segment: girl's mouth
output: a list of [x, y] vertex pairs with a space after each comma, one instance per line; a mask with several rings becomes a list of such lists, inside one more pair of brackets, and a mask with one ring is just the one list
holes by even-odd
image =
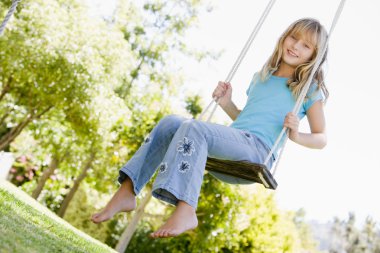
[[298, 55], [297, 55], [292, 51], [288, 49], [287, 52], [288, 50], [288, 54], [294, 57], [298, 57]]

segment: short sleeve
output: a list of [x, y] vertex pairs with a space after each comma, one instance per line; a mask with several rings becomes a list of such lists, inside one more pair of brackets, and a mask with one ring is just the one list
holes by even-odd
[[313, 83], [307, 94], [307, 98], [306, 102], [303, 103], [303, 107], [305, 112], [306, 113], [309, 108], [317, 101], [322, 100], [323, 102], [324, 98], [322, 94], [322, 91], [317, 89], [317, 84]]

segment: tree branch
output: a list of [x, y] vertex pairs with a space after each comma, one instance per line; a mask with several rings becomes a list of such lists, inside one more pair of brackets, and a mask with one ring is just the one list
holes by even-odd
[[90, 155], [90, 156], [87, 162], [83, 168], [79, 176], [75, 179], [73, 187], [71, 188], [69, 192], [64, 199], [58, 212], [58, 216], [63, 218], [70, 203], [78, 189], [81, 183], [85, 178], [87, 176], [87, 172], [91, 167], [96, 155], [95, 151], [93, 151]]
[[55, 106], [50, 106], [48, 107], [44, 110], [35, 116], [34, 119], [39, 119], [42, 115], [46, 113]]
[[12, 76], [11, 75], [8, 79], [8, 80], [6, 84], [2, 90], [0, 96], [0, 101], [2, 100], [6, 93], [8, 93], [10, 89], [11, 83], [13, 80]]
[[46, 182], [51, 175], [53, 175], [53, 174], [59, 163], [56, 156], [54, 156], [51, 161], [48, 168], [46, 168], [43, 172], [43, 173], [39, 179], [37, 185], [32, 194], [33, 199], [37, 199], [41, 192]]
[[39, 118], [53, 107], [54, 106], [50, 106], [43, 110], [43, 111], [36, 115], [34, 114], [34, 110], [32, 110], [32, 113], [27, 115], [19, 124], [6, 134], [0, 139], [0, 150], [2, 150], [14, 140], [21, 132], [33, 119], [37, 119]]
[[0, 125], [2, 125], [3, 124], [5, 120], [8, 116], [10, 112], [11, 111], [7, 111], [1, 118], [0, 121]]

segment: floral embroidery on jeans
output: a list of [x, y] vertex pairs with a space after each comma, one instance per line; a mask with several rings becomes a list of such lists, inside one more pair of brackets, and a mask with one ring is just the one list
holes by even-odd
[[186, 161], [182, 161], [179, 165], [178, 167], [179, 171], [179, 172], [184, 173], [186, 173], [189, 169], [190, 171], [190, 164]]
[[161, 163], [158, 168], [160, 173], [163, 173], [167, 171], [167, 167], [168, 167], [167, 163]]
[[151, 140], [152, 139], [148, 136], [144, 141], [143, 145], [144, 144], [146, 144], [150, 142]]
[[184, 136], [183, 141], [179, 141], [177, 145], [177, 150], [178, 152], [182, 152], [184, 156], [191, 156], [193, 152], [195, 152], [194, 142], [193, 140], [189, 140], [186, 136], [185, 138]]

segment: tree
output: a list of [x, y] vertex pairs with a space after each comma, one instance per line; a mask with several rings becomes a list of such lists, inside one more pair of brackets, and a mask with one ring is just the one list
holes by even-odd
[[79, 175], [74, 181], [74, 183], [70, 190], [63, 200], [63, 201], [58, 211], [58, 216], [63, 217], [64, 217], [66, 211], [70, 203], [78, 189], [81, 183], [85, 178], [95, 159], [96, 152], [93, 148], [90, 152], [88, 159], [85, 163]]
[[[122, 165], [121, 163], [126, 161], [128, 157], [132, 155], [142, 142], [145, 137], [158, 121], [162, 117], [170, 112], [170, 109], [172, 97], [176, 90], [174, 83], [177, 78], [170, 69], [165, 67], [167, 59], [161, 56], [169, 53], [174, 47], [167, 44], [168, 38], [176, 36], [177, 32], [189, 26], [182, 21], [188, 18], [186, 15], [181, 18], [176, 17], [166, 25], [171, 29], [162, 27], [160, 31], [167, 29], [164, 36], [160, 42], [161, 46], [156, 43], [151, 47], [144, 51], [144, 43], [152, 37], [153, 32], [142, 40], [134, 40], [133, 42], [124, 37], [126, 45], [131, 46], [131, 54], [130, 61], [136, 60], [139, 64], [137, 69], [128, 70], [129, 75], [123, 76], [118, 84], [112, 87], [116, 90], [118, 96], [124, 100], [129, 112], [130, 113], [110, 123], [109, 132], [103, 130], [101, 135], [103, 138], [98, 140], [105, 149], [97, 148], [97, 159], [90, 167], [83, 165], [83, 173], [79, 174], [69, 169], [71, 161], [77, 160], [76, 164], [80, 164], [78, 159], [86, 159], [85, 156], [79, 155], [79, 158], [69, 158], [60, 166], [59, 170], [61, 174], [65, 171], [71, 171], [71, 179], [67, 180], [66, 185], [72, 187], [67, 189], [68, 191], [62, 195], [64, 199], [61, 205], [57, 207], [63, 211], [58, 211], [62, 216], [64, 211], [69, 204], [80, 183], [86, 180], [88, 184], [104, 192], [108, 192], [114, 180], [101, 184], [95, 182], [100, 178], [107, 180], [113, 171]], [[97, 116], [103, 120], [98, 120], [90, 133], [91, 135], [90, 139], [96, 138], [91, 132], [98, 131], [102, 128], [98, 123], [109, 118]], [[138, 37], [142, 34], [138, 28], [133, 28], [129, 35], [130, 36]], [[87, 141], [78, 136], [73, 147], [80, 146]], [[152, 12], [150, 8], [143, 7], [145, 11], [150, 14], [159, 15], [157, 11]], [[135, 21], [129, 17], [128, 22], [126, 22], [130, 27]], [[183, 23], [181, 27], [176, 27], [170, 22]], [[98, 105], [105, 106], [103, 99]], [[83, 153], [76, 147], [75, 152]], [[144, 84], [146, 80], [149, 80], [149, 85]], [[111, 23], [109, 27], [118, 27]], [[74, 143], [69, 138], [67, 143]], [[129, 3], [131, 7], [134, 4]]]
[[294, 216], [293, 221], [296, 227], [300, 241], [302, 249], [306, 252], [310, 253], [317, 252], [317, 244], [312, 235], [310, 226], [309, 226], [305, 220], [306, 214], [305, 210], [304, 209], [300, 209], [294, 213], [293, 216]]
[[[98, 104], [93, 103], [101, 95], [113, 93], [113, 89], [129, 75], [122, 69], [129, 67], [129, 48], [119, 30], [110, 28], [102, 21], [89, 18], [86, 8], [77, 1], [58, 1], [48, 0], [22, 4], [15, 16], [11, 26], [0, 40], [1, 47], [5, 49], [1, 56], [0, 73], [1, 101], [0, 99], [2, 135], [0, 137], [0, 149], [8, 147], [22, 131], [29, 127], [30, 132], [43, 150], [50, 161], [50, 165], [44, 170], [35, 189], [32, 194], [37, 199], [48, 179], [58, 169], [66, 168], [73, 173], [71, 166], [76, 159], [82, 159], [80, 149], [85, 149], [89, 142], [96, 140], [100, 127]], [[109, 104], [103, 100], [104, 105]], [[74, 147], [78, 148], [72, 153]]]
[[201, 98], [199, 95], [195, 95], [193, 96], [188, 96], [185, 101], [186, 105], [186, 110], [191, 114], [193, 118], [197, 118], [198, 115], [202, 112], [202, 108], [200, 104], [201, 104]]
[[[173, 209], [163, 213], [162, 211], [154, 212], [153, 210], [161, 210], [158, 202], [154, 201], [145, 209], [150, 212], [145, 216], [128, 247], [126, 252], [235, 252], [272, 253], [284, 252], [318, 252], [313, 245], [303, 245], [301, 231], [296, 227], [294, 214], [279, 210], [276, 206], [273, 192], [264, 189], [258, 185], [254, 189], [231, 185], [219, 181], [207, 172], [204, 177], [197, 213], [199, 225], [194, 231], [190, 231], [178, 237], [162, 240], [150, 240], [148, 234], [161, 225]], [[298, 225], [303, 224], [302, 218], [298, 218]], [[311, 241], [310, 237], [305, 241]]]
[[156, 201], [150, 204], [145, 211], [150, 213], [145, 216], [128, 247], [126, 252], [199, 252], [201, 248], [203, 252], [227, 252], [237, 245], [237, 236], [239, 227], [235, 226], [237, 221], [241, 205], [242, 197], [236, 194], [235, 187], [227, 184], [222, 183], [207, 173], [204, 176], [199, 204], [197, 210], [197, 216], [200, 224], [196, 230], [188, 232], [181, 236], [162, 240], [150, 240], [148, 235], [162, 225], [162, 222], [173, 212], [174, 208], [166, 208], [164, 212], [155, 210], [163, 210], [156, 205], [163, 205]]
[[331, 233], [334, 240], [333, 241], [329, 252], [334, 253], [374, 253], [380, 252], [380, 231], [376, 228], [376, 224], [371, 217], [367, 218], [364, 225], [362, 229], [357, 228], [355, 224], [356, 219], [354, 213], [350, 213], [347, 221], [341, 221], [337, 218], [335, 218]]
[[88, 129], [96, 128], [96, 120], [92, 117], [89, 105], [92, 98], [106, 87], [116, 87], [121, 79], [125, 79], [125, 72], [120, 71], [129, 65], [127, 47], [120, 32], [107, 28], [104, 23], [94, 21], [88, 18], [85, 9], [76, 1], [35, 1], [21, 4], [20, 11], [15, 14], [12, 24], [0, 40], [0, 47], [4, 49], [0, 57], [0, 82], [1, 94], [0, 98], [1, 120], [2, 127], [7, 129], [0, 138], [0, 151], [6, 147], [31, 123], [46, 115], [50, 110], [57, 110], [63, 113], [66, 121], [70, 123], [76, 131], [85, 133]]

